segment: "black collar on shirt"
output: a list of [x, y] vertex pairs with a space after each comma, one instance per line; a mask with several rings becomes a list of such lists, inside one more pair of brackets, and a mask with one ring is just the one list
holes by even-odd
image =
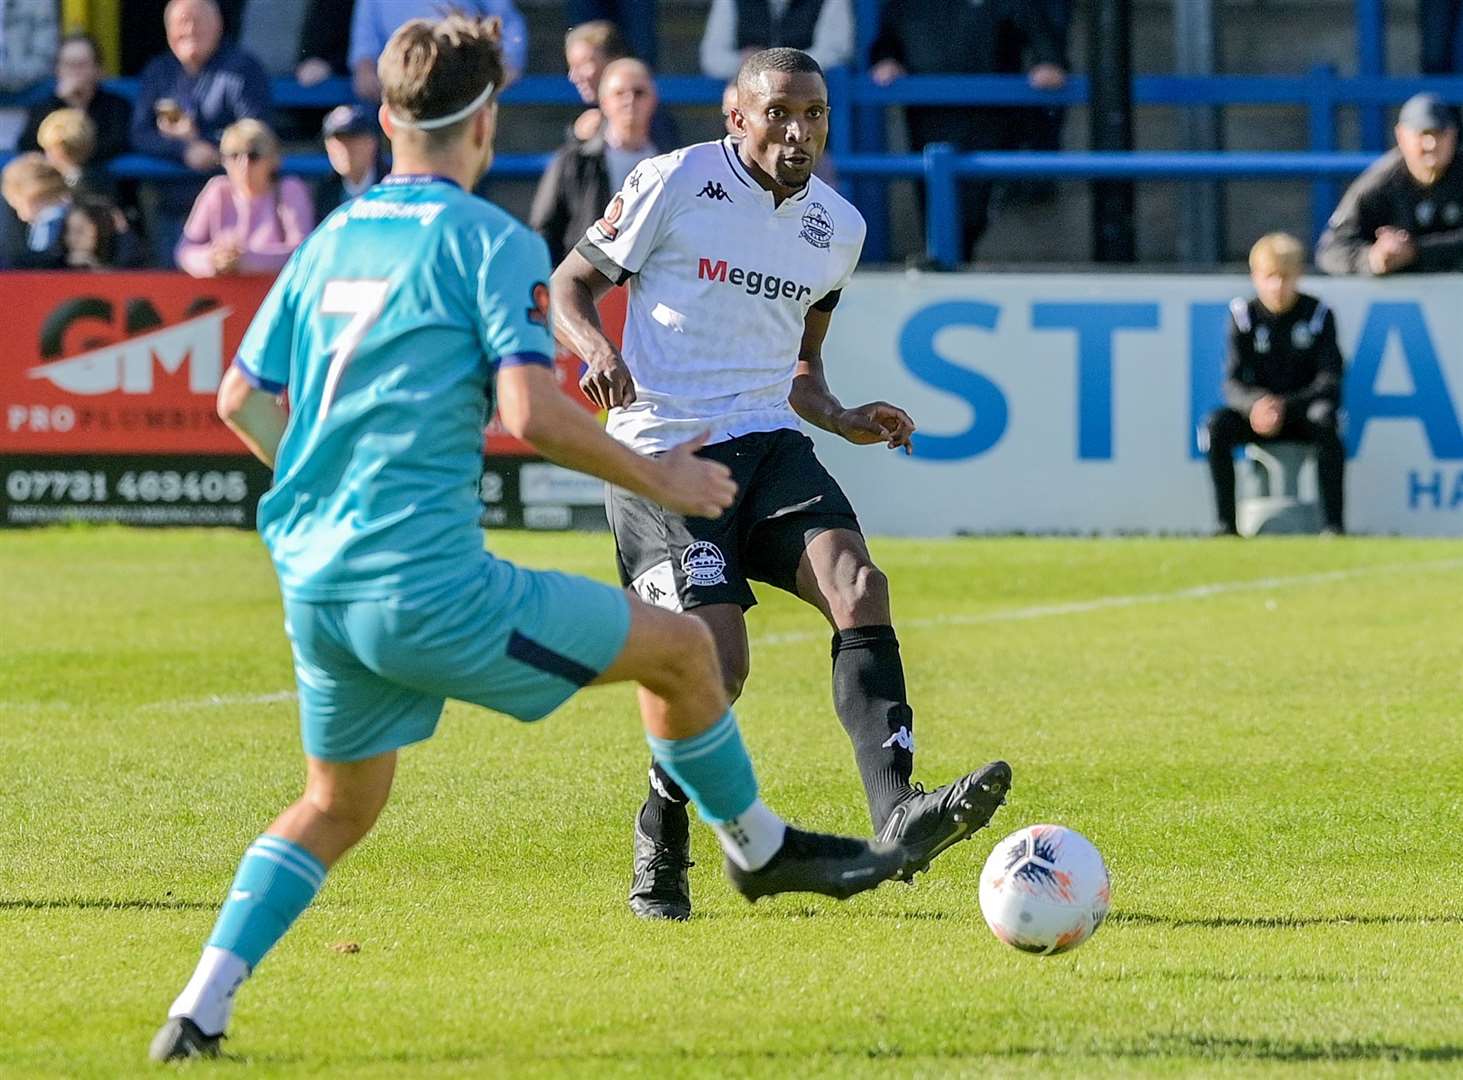
[[[721, 146], [729, 168], [737, 179], [746, 186], [766, 196], [769, 201], [775, 201], [775, 195], [755, 179], [740, 158], [739, 149], [740, 141], [729, 135], [721, 139]], [[809, 183], [784, 199], [784, 203], [799, 203], [807, 197], [811, 186], [811, 178]]]

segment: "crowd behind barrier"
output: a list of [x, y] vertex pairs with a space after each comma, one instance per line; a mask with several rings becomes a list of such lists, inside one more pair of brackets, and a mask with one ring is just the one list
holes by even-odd
[[[1365, 141], [1360, 152], [1339, 152], [1341, 110], [1394, 106], [1417, 92], [1432, 91], [1448, 100], [1463, 101], [1463, 77], [1339, 76], [1327, 68], [1296, 76], [1139, 76], [1133, 81], [1136, 105], [1181, 108], [1266, 105], [1304, 107], [1308, 116], [1308, 145], [1304, 150], [1242, 153], [1137, 150], [1129, 154], [1073, 152], [1013, 152], [890, 154], [884, 151], [884, 109], [909, 105], [1081, 106], [1088, 101], [1088, 80], [1074, 75], [1061, 90], [1034, 90], [1021, 76], [910, 76], [884, 87], [843, 68], [829, 73], [832, 115], [830, 146], [847, 189], [870, 221], [869, 261], [886, 261], [889, 249], [885, 205], [890, 180], [922, 180], [930, 194], [926, 207], [927, 256], [933, 265], [947, 267], [958, 263], [955, 183], [961, 177], [1165, 180], [1291, 178], [1311, 180], [1311, 240], [1319, 236], [1339, 194], [1339, 182], [1362, 171], [1385, 145]], [[333, 78], [310, 88], [284, 78], [273, 83], [274, 108], [327, 108], [353, 99], [349, 79]], [[505, 106], [576, 105], [579, 100], [572, 85], [558, 75], [527, 75], [504, 93]], [[721, 101], [722, 83], [698, 76], [658, 76], [659, 99], [666, 105], [714, 105]], [[176, 164], [128, 153], [108, 166], [115, 179], [157, 180], [189, 175]], [[493, 173], [502, 178], [531, 179], [543, 173], [549, 153], [500, 155]], [[306, 177], [326, 176], [330, 169], [323, 154], [287, 155], [284, 171]], [[50, 93], [50, 83], [0, 100], [0, 104], [22, 105]], [[126, 98], [136, 96], [136, 79], [113, 79], [104, 86]]]

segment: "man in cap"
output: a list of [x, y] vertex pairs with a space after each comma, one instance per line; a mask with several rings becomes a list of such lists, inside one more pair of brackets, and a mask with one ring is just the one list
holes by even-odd
[[1315, 254], [1318, 267], [1330, 274], [1384, 275], [1404, 271], [1455, 271], [1463, 268], [1463, 170], [1454, 166], [1459, 134], [1457, 113], [1434, 94], [1422, 93], [1410, 98], [1401, 109], [1395, 131], [1397, 146], [1352, 183], [1332, 216]]
[[321, 185], [316, 198], [317, 220], [323, 220], [325, 216], [345, 202], [363, 193], [377, 183], [385, 174], [379, 134], [375, 120], [366, 108], [357, 104], [340, 105], [326, 115], [322, 128], [322, 137], [333, 172]]

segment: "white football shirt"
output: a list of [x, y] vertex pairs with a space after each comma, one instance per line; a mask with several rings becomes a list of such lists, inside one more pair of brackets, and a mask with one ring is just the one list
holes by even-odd
[[607, 429], [614, 438], [643, 453], [667, 450], [708, 429], [712, 443], [751, 433], [801, 426], [788, 400], [807, 313], [815, 305], [831, 310], [857, 265], [867, 228], [858, 210], [816, 176], [802, 191], [774, 207], [773, 196], [754, 180], [738, 157], [737, 143], [729, 138], [686, 148], [639, 163], [576, 249], [616, 284], [628, 284], [628, 309], [622, 353], [635, 382], [636, 402], [610, 411]]

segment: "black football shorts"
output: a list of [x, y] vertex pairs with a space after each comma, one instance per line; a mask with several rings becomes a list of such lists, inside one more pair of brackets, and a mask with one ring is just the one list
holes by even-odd
[[797, 431], [784, 429], [741, 436], [705, 447], [698, 455], [727, 464], [738, 486], [736, 501], [717, 520], [682, 516], [621, 488], [607, 488], [607, 513], [616, 544], [621, 582], [648, 603], [676, 610], [726, 603], [748, 608], [756, 603], [749, 581], [756, 580], [796, 594], [796, 575], [803, 552], [814, 537], [833, 528], [860, 531], [857, 517], [845, 494], [816, 456], [811, 439]]

